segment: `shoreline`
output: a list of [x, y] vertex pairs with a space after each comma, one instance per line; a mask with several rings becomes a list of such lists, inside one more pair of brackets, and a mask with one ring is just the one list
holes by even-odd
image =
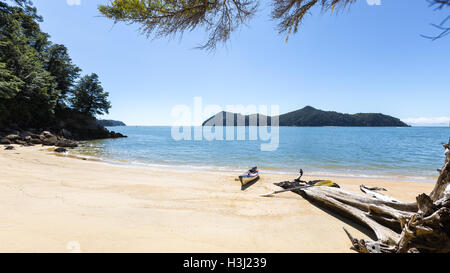
[[[361, 226], [317, 207], [292, 192], [281, 194], [271, 198], [263, 198], [258, 195], [280, 189], [272, 183], [292, 179], [292, 175], [274, 174], [263, 175], [262, 179], [243, 192], [238, 181], [234, 180], [239, 173], [206, 172], [202, 171], [170, 170], [158, 168], [114, 165], [99, 161], [81, 160], [63, 156], [55, 156], [45, 147], [22, 147], [15, 145], [16, 149], [11, 151], [0, 149], [0, 162], [4, 174], [0, 180], [0, 214], [4, 220], [0, 225], [0, 252], [69, 252], [71, 243], [79, 244], [81, 252], [291, 252], [350, 252], [350, 242], [341, 227], [345, 227], [359, 238], [368, 238], [371, 234]], [[413, 202], [419, 193], [430, 193], [435, 184], [427, 182], [408, 182], [392, 180], [349, 178], [332, 178], [344, 189], [359, 192], [359, 185], [385, 187], [391, 196], [405, 202]], [[315, 179], [308, 175], [305, 179]]]
[[[150, 163], [126, 160], [126, 159], [105, 158], [97, 156], [83, 154], [76, 148], [73, 150], [68, 150], [69, 155], [79, 159], [86, 158], [90, 160], [96, 161], [118, 166], [125, 166], [137, 167], [161, 169], [174, 170], [174, 168], [185, 171], [193, 171], [219, 173], [225, 172], [226, 173], [241, 173], [246, 171], [245, 167], [229, 166], [224, 167], [212, 165], [196, 165], [174, 164]], [[344, 173], [334, 172], [330, 171], [331, 172], [311, 171], [305, 176], [311, 177], [314, 179], [324, 179], [328, 177], [364, 179], [381, 180], [391, 180], [407, 182], [432, 183], [436, 182], [438, 175], [433, 177], [417, 176], [418, 177], [399, 175], [371, 174], [349, 173]], [[292, 171], [273, 168], [267, 169], [263, 167], [259, 167], [260, 171], [264, 174], [271, 175], [279, 175], [292, 176], [291, 180], [298, 176], [298, 171]], [[60, 156], [64, 156], [62, 153]]]

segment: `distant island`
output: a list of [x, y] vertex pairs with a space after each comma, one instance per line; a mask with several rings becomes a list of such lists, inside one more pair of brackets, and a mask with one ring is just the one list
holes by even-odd
[[[302, 109], [284, 114], [279, 116], [279, 126], [304, 127], [336, 126], [347, 127], [411, 127], [397, 118], [379, 113], [369, 113], [345, 114], [332, 111], [323, 111], [310, 106], [307, 106]], [[267, 120], [267, 125], [271, 126], [271, 117], [259, 114], [247, 115], [236, 114], [223, 111], [208, 119], [201, 126], [219, 126], [219, 118], [223, 118], [222, 126], [227, 126], [227, 116], [233, 117], [233, 121], [230, 121], [228, 126], [238, 126], [236, 121], [245, 119], [245, 126], [249, 126], [249, 120], [257, 123], [252, 125], [259, 126], [260, 119]]]
[[113, 120], [109, 120], [99, 119], [101, 120], [97, 120], [97, 124], [101, 126], [108, 127], [125, 126], [127, 125], [124, 122], [120, 121]]

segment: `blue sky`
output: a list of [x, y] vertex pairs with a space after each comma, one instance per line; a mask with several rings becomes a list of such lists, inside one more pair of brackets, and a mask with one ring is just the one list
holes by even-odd
[[96, 6], [108, 0], [35, 0], [34, 3], [45, 20], [41, 28], [50, 34], [53, 42], [64, 44], [68, 47], [73, 60], [86, 74], [94, 72], [99, 75], [104, 87], [109, 93], [113, 106], [107, 118], [118, 119], [132, 125], [169, 125], [176, 119], [171, 116], [172, 107], [181, 104], [192, 106], [195, 97], [202, 97], [204, 104], [217, 104], [223, 106], [231, 104], [279, 105], [281, 114], [309, 105], [322, 109], [348, 113], [367, 112], [381, 112], [412, 122], [428, 123], [440, 121], [447, 124], [450, 119], [450, 108], [447, 103], [450, 92], [450, 36], [434, 42], [423, 38], [419, 34], [433, 34], [437, 31], [429, 23], [439, 23], [450, 12], [432, 11], [425, 0], [381, 0], [381, 5], [368, 5], [366, 0], [360, 0], [348, 10], [331, 14], [318, 11], [307, 17], [297, 34], [285, 44], [284, 37], [278, 34], [267, 7], [262, 5], [258, 14], [247, 26], [234, 33], [231, 42], [225, 47], [219, 48], [214, 54], [192, 49], [206, 38], [205, 33], [201, 31], [186, 33], [183, 38], [152, 40], [139, 34], [137, 26], [117, 24], [99, 15]]

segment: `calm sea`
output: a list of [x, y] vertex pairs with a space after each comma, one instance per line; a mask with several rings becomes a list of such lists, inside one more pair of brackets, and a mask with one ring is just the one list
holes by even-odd
[[88, 142], [86, 147], [79, 148], [77, 152], [115, 162], [160, 166], [175, 166], [179, 168], [193, 168], [229, 171], [241, 171], [256, 165], [264, 172], [296, 173], [302, 167], [307, 175], [332, 176], [352, 176], [434, 181], [437, 176], [436, 169], [442, 167], [444, 156], [441, 143], [449, 140], [450, 128], [446, 127], [379, 128], [341, 127], [281, 127], [279, 131], [279, 147], [274, 151], [261, 151], [261, 144], [265, 141], [229, 141], [185, 140], [177, 141], [172, 138], [171, 127], [136, 127], [129, 126], [109, 128], [129, 136], [129, 138]]

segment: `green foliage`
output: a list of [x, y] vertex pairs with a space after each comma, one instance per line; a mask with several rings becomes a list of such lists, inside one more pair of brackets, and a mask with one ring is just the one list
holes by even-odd
[[18, 123], [28, 126], [39, 125], [45, 123], [48, 119], [52, 117], [57, 95], [54, 81], [49, 72], [45, 70], [41, 60], [43, 55], [42, 52], [37, 51], [36, 48], [42, 49], [41, 45], [48, 43], [46, 40], [46, 35], [41, 35], [39, 27], [32, 17], [21, 9], [17, 8], [13, 8], [2, 12], [1, 17], [2, 25], [0, 33], [0, 62], [5, 63], [4, 68], [10, 72], [14, 78], [21, 80], [20, 85], [14, 83], [20, 90], [16, 93], [14, 97], [7, 98], [3, 102], [6, 115], [2, 115], [2, 119], [6, 119], [14, 123]]
[[[111, 0], [109, 4], [99, 6], [100, 13], [116, 22], [136, 23], [140, 25], [142, 32], [149, 36], [159, 37], [175, 35], [198, 28], [204, 28], [209, 34], [207, 42], [201, 47], [210, 50], [214, 49], [218, 43], [225, 43], [230, 39], [231, 33], [247, 23], [256, 13], [261, 0], [223, 0], [219, 1], [209, 0]], [[300, 24], [313, 7], [320, 6], [323, 10], [332, 11], [336, 8], [342, 8], [357, 1], [355, 0], [272, 0], [272, 18], [278, 22], [279, 32], [288, 35], [297, 32]]]
[[[73, 64], [65, 45], [53, 44], [49, 41], [49, 35], [41, 31], [39, 24], [42, 20], [29, 0], [15, 0], [15, 5], [11, 5], [4, 1], [0, 1], [0, 125], [14, 124], [20, 127], [47, 127], [58, 123], [75, 111], [66, 106], [67, 99], [71, 93], [75, 82], [79, 76], [81, 70]], [[83, 99], [76, 102], [77, 110], [82, 109], [89, 119], [95, 114], [106, 113], [110, 107], [107, 97], [108, 93], [103, 92], [96, 75], [92, 79], [93, 89], [86, 92], [93, 95], [95, 99], [91, 101]], [[76, 92], [78, 96], [82, 93], [79, 87]], [[97, 90], [101, 90], [95, 98]], [[88, 105], [83, 105], [84, 101]]]
[[232, 32], [245, 23], [255, 14], [259, 1], [255, 0], [227, 0], [223, 1], [205, 0], [112, 0], [109, 5], [100, 5], [99, 10], [103, 15], [117, 22], [136, 23], [140, 25], [142, 32], [149, 36], [162, 37], [175, 35], [197, 28], [204, 28], [209, 34], [208, 42], [199, 47], [211, 50], [215, 48], [218, 43], [225, 42], [229, 39]]
[[20, 86], [21, 87], [23, 83], [19, 78], [14, 75], [12, 71], [6, 68], [6, 64], [4, 63], [0, 63], [0, 100], [3, 99], [10, 99], [14, 97], [20, 90]]
[[69, 55], [68, 56], [67, 48], [63, 45], [55, 44], [48, 49], [45, 67], [55, 79], [59, 96], [57, 103], [59, 105], [64, 104], [65, 100], [67, 96], [70, 92], [74, 82], [80, 75], [81, 69], [74, 65]]
[[[108, 4], [99, 6], [100, 13], [116, 22], [124, 22], [130, 24], [138, 24], [145, 35], [157, 38], [176, 35], [198, 28], [203, 28], [209, 35], [207, 42], [201, 48], [211, 50], [215, 49], [217, 44], [226, 42], [230, 39], [231, 33], [243, 25], [256, 14], [258, 6], [263, 0], [140, 0], [110, 0]], [[316, 8], [329, 13], [339, 9], [343, 9], [357, 2], [356, 0], [269, 0], [272, 10], [272, 19], [277, 22], [278, 32], [286, 35], [286, 42], [290, 34], [297, 33], [306, 16]], [[437, 39], [450, 34], [450, 27], [443, 25], [450, 21], [449, 16], [440, 25], [433, 25], [442, 31], [440, 35], [430, 38]], [[450, 8], [450, 0], [425, 0], [437, 9]]]
[[79, 112], [89, 116], [94, 116], [98, 114], [107, 114], [111, 106], [107, 98], [108, 98], [109, 94], [103, 90], [97, 74], [94, 74], [83, 76], [76, 85], [73, 91], [73, 96], [71, 99], [73, 109]]

